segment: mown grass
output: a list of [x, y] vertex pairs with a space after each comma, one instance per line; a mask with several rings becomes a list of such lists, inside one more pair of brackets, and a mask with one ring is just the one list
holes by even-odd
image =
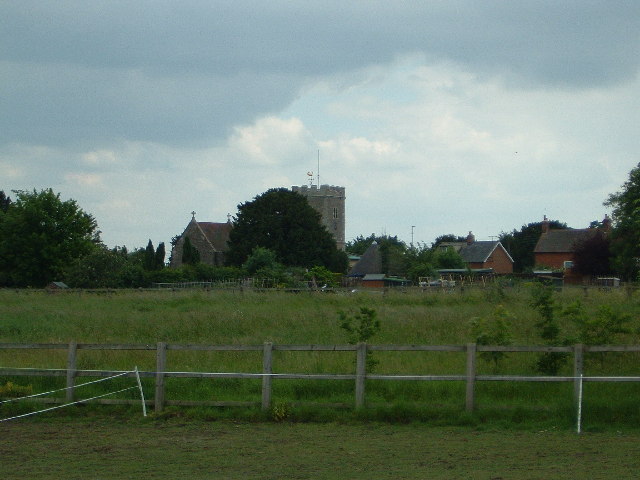
[[[460, 345], [473, 341], [471, 319], [490, 316], [500, 304], [514, 317], [511, 328], [513, 345], [542, 345], [535, 326], [539, 314], [529, 306], [530, 295], [526, 284], [517, 284], [512, 288], [467, 289], [462, 292], [369, 292], [321, 294], [273, 292], [185, 291], [131, 291], [106, 294], [68, 293], [51, 295], [33, 291], [0, 291], [0, 342], [35, 343], [120, 343], [153, 344], [160, 341], [176, 344], [212, 344], [261, 345], [264, 341], [279, 344], [346, 344], [346, 335], [338, 323], [338, 311], [355, 311], [363, 306], [376, 309], [382, 328], [370, 344], [403, 344]], [[543, 424], [553, 421], [568, 427], [574, 420], [573, 392], [571, 384], [480, 382], [476, 384], [478, 409], [472, 422], [495, 422]], [[464, 383], [454, 382], [367, 381], [367, 411], [358, 415], [397, 421], [421, 420], [454, 424], [471, 421], [464, 411]], [[308, 402], [353, 404], [354, 384], [348, 381], [274, 380], [273, 401], [287, 406], [288, 419], [325, 418], [326, 412], [301, 405]], [[619, 428], [623, 426], [640, 426], [640, 409], [624, 399], [638, 399], [639, 387], [625, 384], [586, 384], [585, 389], [585, 423], [595, 428]], [[175, 400], [260, 401], [260, 380], [168, 378], [166, 398]], [[401, 374], [465, 374], [465, 353], [433, 352], [375, 352], [376, 373]], [[261, 372], [262, 352], [195, 352], [170, 350], [167, 354], [168, 371]], [[353, 352], [275, 352], [273, 367], [275, 373], [352, 373], [355, 368]], [[566, 305], [579, 299], [588, 312], [595, 312], [600, 305], [607, 304], [633, 316], [630, 333], [618, 337], [617, 342], [632, 344], [638, 341], [640, 302], [638, 296], [625, 291], [585, 291], [578, 288], [556, 293], [556, 302]], [[78, 369], [155, 370], [155, 351], [108, 351], [78, 350]], [[0, 366], [12, 367], [66, 368], [66, 350], [0, 350]], [[640, 375], [640, 355], [627, 353], [587, 358], [586, 375]], [[478, 360], [479, 374], [535, 374], [535, 353], [511, 353], [497, 366]], [[64, 378], [32, 379], [28, 380], [37, 390], [64, 387]], [[154, 396], [153, 379], [143, 379], [146, 397]], [[563, 324], [563, 336], [576, 336], [574, 324]], [[8, 380], [25, 383], [25, 378], [0, 379], [0, 385]], [[86, 391], [100, 393], [102, 386], [91, 386]], [[570, 363], [561, 374], [571, 374]], [[216, 412], [213, 416], [222, 417], [228, 414]], [[125, 393], [135, 399], [135, 391]]]
[[51, 479], [122, 478], [223, 479], [371, 479], [542, 479], [629, 479], [636, 478], [640, 463], [640, 436], [636, 433], [589, 433], [582, 435], [550, 429], [531, 431], [480, 430], [456, 427], [426, 427], [422, 424], [392, 425], [385, 423], [298, 423], [194, 422], [182, 418], [163, 421], [102, 420], [94, 417], [89, 419], [71, 419], [23, 422], [4, 426], [0, 438], [0, 457], [2, 461], [2, 477], [7, 480], [28, 478]]

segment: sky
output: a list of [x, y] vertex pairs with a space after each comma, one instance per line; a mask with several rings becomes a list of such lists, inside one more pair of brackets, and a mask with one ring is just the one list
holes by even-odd
[[640, 1], [570, 1], [436, 0], [419, 2], [234, 0], [38, 1], [0, 1], [0, 191], [52, 189], [95, 217], [106, 246], [145, 247], [149, 239], [156, 245], [182, 233], [195, 210], [197, 221], [224, 222], [242, 204], [271, 188], [320, 183], [346, 187], [346, 240], [369, 235], [397, 235], [402, 241], [429, 244], [443, 233], [464, 236], [471, 230], [478, 240], [488, 240], [546, 217], [580, 229], [610, 213], [602, 203], [626, 181], [630, 170], [640, 164]]

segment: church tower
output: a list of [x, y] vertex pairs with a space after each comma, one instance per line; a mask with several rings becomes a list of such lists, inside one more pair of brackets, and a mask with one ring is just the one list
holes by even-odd
[[345, 250], [345, 187], [325, 185], [311, 185], [309, 186], [292, 186], [291, 190], [307, 198], [308, 203], [317, 211], [320, 213], [322, 223], [335, 239], [338, 249]]

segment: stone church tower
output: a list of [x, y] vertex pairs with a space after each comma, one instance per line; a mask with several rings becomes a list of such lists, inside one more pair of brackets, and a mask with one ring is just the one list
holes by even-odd
[[310, 186], [292, 186], [291, 190], [307, 198], [308, 203], [317, 211], [320, 213], [322, 223], [334, 238], [339, 249], [345, 250], [345, 187], [325, 185], [312, 185]]

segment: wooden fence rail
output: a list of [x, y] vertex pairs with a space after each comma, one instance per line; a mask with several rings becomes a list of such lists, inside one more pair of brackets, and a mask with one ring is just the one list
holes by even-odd
[[[74, 401], [74, 388], [77, 377], [110, 377], [124, 372], [120, 370], [90, 370], [77, 368], [77, 351], [82, 350], [118, 350], [155, 351], [156, 361], [155, 371], [138, 371], [140, 377], [155, 378], [155, 397], [146, 402], [154, 407], [156, 412], [161, 412], [166, 405], [198, 406], [237, 406], [260, 405], [266, 411], [272, 406], [272, 383], [274, 379], [342, 380], [355, 382], [355, 408], [364, 408], [366, 401], [366, 380], [421, 381], [456, 381], [465, 382], [465, 406], [468, 411], [475, 409], [475, 383], [479, 381], [558, 382], [574, 382], [574, 396], [577, 397], [581, 382], [640, 382], [640, 376], [617, 376], [583, 377], [584, 354], [588, 352], [640, 352], [640, 345], [598, 346], [575, 345], [558, 347], [542, 346], [490, 346], [471, 343], [464, 345], [370, 345], [363, 343], [356, 345], [282, 345], [267, 343], [260, 345], [211, 345], [173, 344], [162, 342], [155, 344], [100, 344], [71, 342], [50, 344], [34, 344], [0, 343], [0, 356], [5, 351], [32, 349], [67, 350], [67, 368], [52, 369], [8, 367], [0, 366], [0, 377], [28, 376], [51, 377], [66, 377], [65, 398], [42, 400], [51, 403], [66, 403]], [[568, 353], [573, 356], [573, 376], [478, 375], [476, 369], [477, 354], [483, 352], [547, 352]], [[413, 352], [458, 352], [466, 356], [465, 374], [427, 375], [372, 374], [366, 371], [367, 353], [376, 351]], [[202, 401], [169, 400], [165, 398], [165, 378], [215, 378], [262, 379], [262, 397], [260, 402]], [[167, 370], [167, 351], [262, 352], [262, 368], [260, 372], [211, 372], [175, 371]], [[356, 363], [355, 373], [337, 374], [273, 373], [273, 355], [275, 351], [332, 352], [354, 352]], [[98, 403], [113, 404], [135, 404], [138, 400], [122, 399], [99, 399]], [[137, 373], [129, 372], [127, 376], [134, 377]]]

